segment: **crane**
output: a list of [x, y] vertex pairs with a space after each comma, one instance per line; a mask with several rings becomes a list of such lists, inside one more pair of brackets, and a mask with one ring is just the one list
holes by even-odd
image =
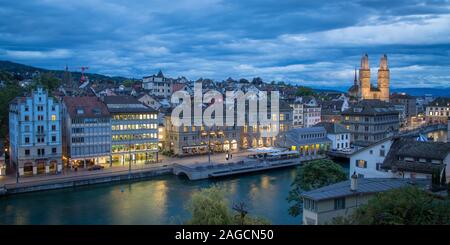
[[81, 69], [81, 75], [80, 82], [81, 84], [85, 82], [86, 79], [84, 75], [84, 71], [89, 69], [89, 67], [85, 66], [83, 66], [78, 69]]

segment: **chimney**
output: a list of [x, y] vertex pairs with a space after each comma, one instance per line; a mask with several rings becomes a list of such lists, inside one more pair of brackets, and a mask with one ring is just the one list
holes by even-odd
[[356, 173], [357, 172], [354, 172], [351, 177], [351, 183], [350, 190], [353, 191], [357, 191], [357, 181], [358, 177]]

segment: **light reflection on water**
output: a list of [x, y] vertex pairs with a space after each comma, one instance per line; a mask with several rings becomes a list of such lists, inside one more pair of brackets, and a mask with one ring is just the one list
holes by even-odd
[[295, 168], [285, 169], [215, 180], [190, 181], [184, 178], [168, 175], [149, 180], [137, 182], [129, 182], [81, 187], [74, 189], [66, 189], [9, 196], [0, 198], [0, 224], [181, 224], [190, 217], [185, 208], [186, 203], [194, 191], [216, 184], [223, 186], [226, 190], [230, 203], [245, 201], [251, 214], [267, 218], [274, 224], [301, 224], [301, 217], [296, 218], [289, 216], [288, 209], [289, 205], [286, 200], [291, 184], [295, 177]]
[[447, 142], [447, 136], [448, 132], [445, 130], [440, 130], [438, 131], [432, 132], [427, 134], [428, 139], [429, 138], [431, 137], [433, 140], [434, 141], [443, 142]]

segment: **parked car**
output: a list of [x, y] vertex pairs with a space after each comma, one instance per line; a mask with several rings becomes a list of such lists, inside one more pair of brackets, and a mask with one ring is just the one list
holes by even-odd
[[100, 170], [104, 168], [104, 166], [100, 165], [94, 165], [88, 168], [89, 171], [97, 170]]

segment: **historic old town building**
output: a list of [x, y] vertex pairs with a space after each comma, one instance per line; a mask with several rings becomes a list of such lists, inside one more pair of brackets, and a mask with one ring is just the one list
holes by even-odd
[[440, 98], [437, 98], [426, 106], [426, 110], [425, 114], [426, 120], [429, 123], [435, 124], [436, 123], [442, 123], [446, 124], [448, 121], [449, 116], [450, 118], [450, 98], [442, 97], [438, 97]]
[[63, 100], [63, 108], [62, 112], [63, 122], [63, 150], [65, 163], [68, 168], [72, 168], [76, 167], [85, 168], [94, 165], [110, 165], [111, 161], [111, 119], [110, 114], [106, 106], [99, 98], [91, 96], [75, 97], [66, 96]]
[[32, 175], [41, 174], [58, 173], [62, 171], [61, 149], [60, 104], [48, 95], [48, 93], [41, 87], [39, 87], [27, 97], [18, 97], [10, 103], [9, 118], [10, 154], [11, 162], [15, 165], [19, 175]]
[[390, 73], [388, 66], [387, 56], [383, 55], [380, 60], [380, 65], [378, 70], [377, 85], [378, 86], [374, 86], [371, 82], [371, 75], [369, 63], [369, 59], [367, 53], [362, 57], [359, 72], [359, 79], [356, 78], [356, 72], [355, 75], [354, 85], [350, 88], [348, 92], [351, 97], [356, 97], [360, 100], [376, 99], [388, 102], [389, 100]]
[[394, 108], [392, 104], [378, 100], [364, 100], [352, 106], [343, 112], [341, 122], [352, 134], [352, 141], [354, 145], [362, 146], [366, 146], [370, 144], [384, 139], [399, 132], [399, 112]]

